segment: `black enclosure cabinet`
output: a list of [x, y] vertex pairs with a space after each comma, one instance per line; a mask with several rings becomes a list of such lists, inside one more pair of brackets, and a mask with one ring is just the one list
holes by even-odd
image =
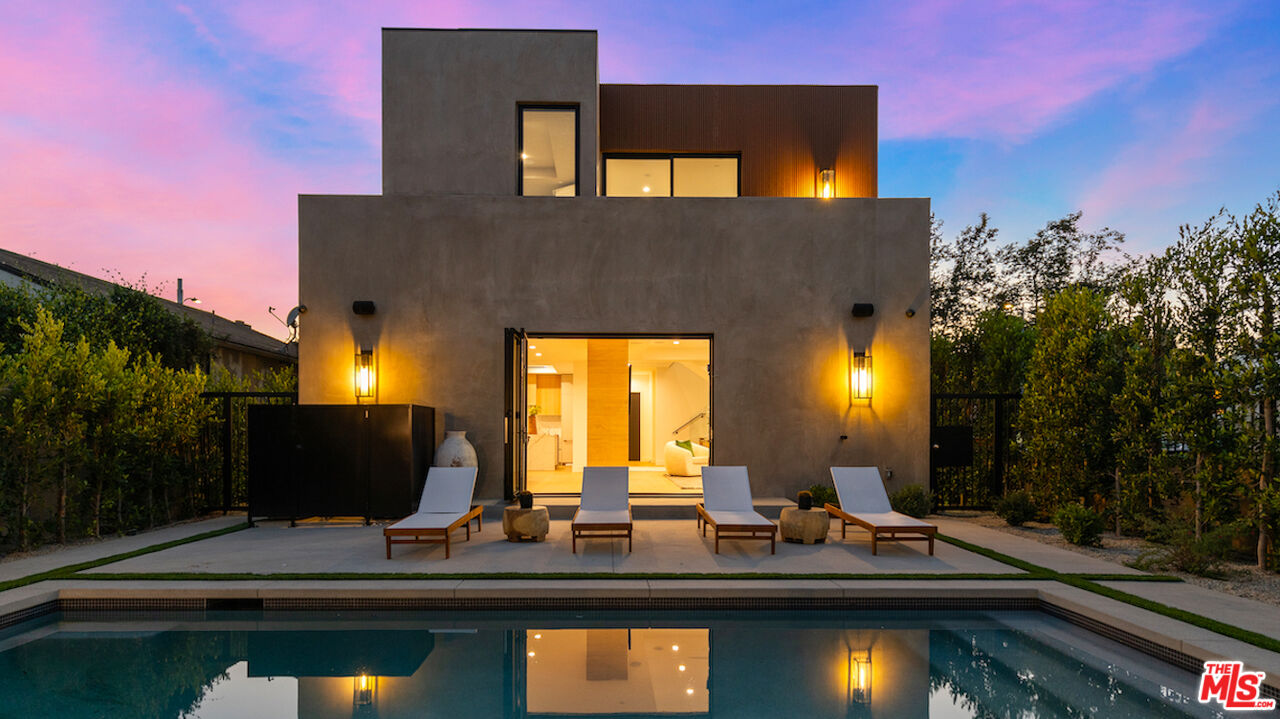
[[400, 518], [414, 512], [435, 448], [434, 408], [415, 405], [253, 405], [248, 408], [248, 481], [250, 517], [298, 518], [316, 516], [361, 516], [365, 518]]

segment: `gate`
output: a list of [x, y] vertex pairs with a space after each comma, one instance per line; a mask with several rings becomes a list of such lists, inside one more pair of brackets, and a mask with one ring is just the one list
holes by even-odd
[[931, 395], [931, 433], [930, 482], [935, 504], [939, 508], [989, 509], [1005, 492], [1007, 471], [1017, 459], [1013, 427], [1021, 394], [977, 393], [937, 393]]
[[200, 395], [214, 407], [215, 419], [206, 426], [203, 440], [208, 471], [204, 479], [204, 494], [207, 505], [205, 511], [248, 511], [248, 487], [247, 483], [248, 443], [247, 408], [252, 404], [298, 404], [297, 392], [206, 392]]

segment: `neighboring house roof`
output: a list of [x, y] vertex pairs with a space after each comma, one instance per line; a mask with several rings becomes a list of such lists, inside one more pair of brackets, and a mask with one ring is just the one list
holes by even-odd
[[[160, 297], [155, 297], [164, 308], [175, 314], [192, 320], [209, 334], [217, 346], [269, 357], [280, 360], [297, 362], [297, 344], [287, 344], [278, 339], [254, 330], [250, 325]], [[74, 286], [93, 294], [108, 295], [118, 284], [7, 250], [0, 249], [0, 272], [39, 285], [61, 284]]]

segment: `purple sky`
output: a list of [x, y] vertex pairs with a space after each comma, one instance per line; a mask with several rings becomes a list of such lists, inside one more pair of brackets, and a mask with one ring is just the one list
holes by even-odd
[[305, 193], [377, 194], [380, 190], [380, 27], [555, 27], [599, 29], [601, 82], [879, 84], [882, 196], [929, 196], [951, 234], [987, 210], [1007, 240], [1022, 239], [1048, 220], [1081, 208], [1087, 227], [1109, 225], [1128, 234], [1130, 252], [1157, 250], [1173, 240], [1178, 224], [1202, 220], [1221, 206], [1244, 212], [1280, 185], [1280, 2], [886, 2], [882, 3], [604, 2], [351, 2], [257, 0], [216, 2], [4, 0], [0, 13], [0, 246], [100, 276], [118, 275], [172, 296], [176, 277], [208, 308], [279, 336], [283, 329], [265, 311], [270, 304], [285, 313], [296, 301], [296, 194]]

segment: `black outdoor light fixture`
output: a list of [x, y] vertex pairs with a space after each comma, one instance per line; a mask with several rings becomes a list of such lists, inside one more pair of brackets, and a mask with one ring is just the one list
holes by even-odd
[[864, 318], [872, 316], [874, 313], [874, 305], [870, 303], [854, 303], [852, 310], [852, 316], [856, 318]]
[[373, 315], [376, 311], [376, 307], [374, 301], [364, 300], [357, 300], [352, 302], [352, 310], [355, 315]]

